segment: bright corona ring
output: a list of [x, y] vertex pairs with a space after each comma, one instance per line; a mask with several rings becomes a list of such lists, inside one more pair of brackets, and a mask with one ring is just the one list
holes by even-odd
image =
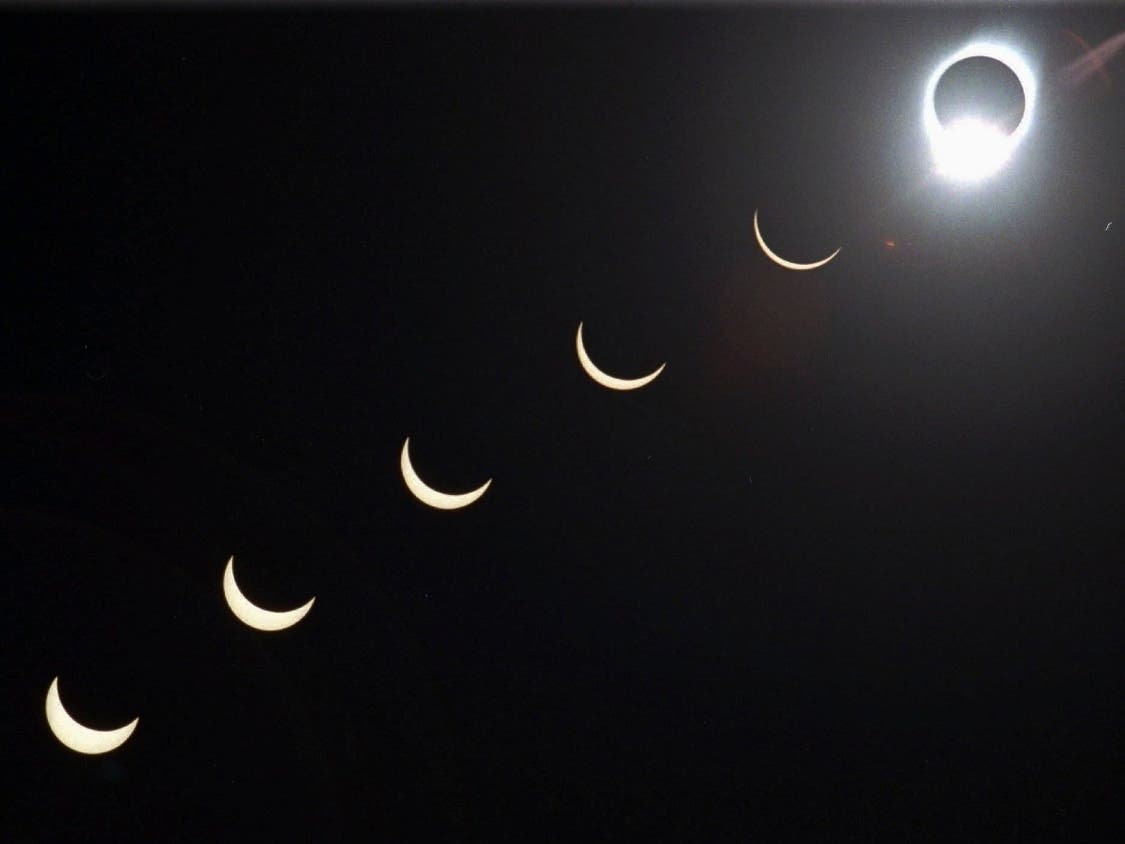
[[[990, 42], [977, 42], [964, 47], [940, 63], [930, 76], [926, 85], [923, 108], [923, 125], [930, 144], [937, 173], [955, 182], [968, 183], [985, 179], [1001, 169], [1027, 134], [1033, 119], [1036, 97], [1036, 82], [1029, 65], [1016, 51], [1004, 45]], [[1024, 107], [1020, 122], [1010, 134], [1005, 134], [1000, 127], [972, 117], [954, 118], [944, 125], [939, 120], [935, 103], [935, 94], [941, 78], [952, 66], [964, 60], [979, 57], [992, 59], [1006, 65], [1016, 76], [1023, 91]]]

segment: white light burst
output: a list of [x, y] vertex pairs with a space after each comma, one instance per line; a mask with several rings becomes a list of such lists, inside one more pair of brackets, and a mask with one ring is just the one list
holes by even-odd
[[1011, 145], [1008, 136], [996, 126], [974, 118], [960, 118], [943, 129], [940, 141], [933, 149], [938, 173], [951, 180], [961, 182], [979, 181], [997, 172], [1011, 156]]

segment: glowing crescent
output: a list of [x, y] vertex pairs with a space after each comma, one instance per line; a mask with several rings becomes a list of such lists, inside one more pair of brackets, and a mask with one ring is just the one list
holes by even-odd
[[89, 728], [75, 721], [66, 711], [61, 701], [58, 690], [58, 677], [51, 682], [46, 697], [45, 708], [48, 725], [55, 737], [65, 746], [77, 752], [85, 754], [101, 754], [109, 752], [120, 746], [131, 736], [140, 720], [135, 717], [132, 722], [116, 729], [103, 731]]
[[280, 612], [268, 611], [250, 602], [239, 589], [234, 577], [233, 556], [228, 560], [223, 579], [223, 589], [226, 602], [235, 616], [241, 621], [250, 627], [258, 630], [270, 632], [285, 629], [294, 625], [304, 618], [314, 604], [315, 596], [302, 606], [292, 610]]
[[409, 437], [407, 437], [402, 448], [400, 459], [401, 473], [409, 491], [422, 502], [437, 509], [450, 510], [463, 508], [477, 501], [491, 485], [491, 478], [476, 489], [463, 494], [450, 494], [441, 492], [427, 485], [417, 474], [412, 465], [409, 453]]
[[753, 224], [755, 236], [759, 245], [768, 258], [779, 265], [786, 268], [799, 271], [804, 271], [816, 269], [830, 262], [841, 251], [841, 247], [824, 259], [810, 263], [798, 263], [787, 260], [779, 256], [768, 247], [761, 234], [758, 222], [758, 213], [757, 208], [754, 213]]
[[584, 323], [580, 322], [576, 337], [576, 348], [579, 361], [582, 368], [591, 379], [605, 387], [616, 390], [633, 390], [643, 387], [651, 382], [661, 374], [666, 364], [662, 363], [657, 369], [645, 376], [634, 379], [623, 379], [612, 376], [599, 369], [592, 361], [585, 350], [582, 331]]

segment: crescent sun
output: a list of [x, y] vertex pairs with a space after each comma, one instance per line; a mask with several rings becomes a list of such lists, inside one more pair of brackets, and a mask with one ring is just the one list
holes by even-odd
[[634, 390], [645, 386], [658, 377], [664, 369], [666, 364], [662, 363], [657, 369], [645, 376], [634, 379], [624, 379], [612, 376], [601, 370], [595, 365], [586, 352], [583, 340], [583, 323], [579, 322], [576, 338], [576, 349], [579, 362], [582, 368], [591, 379], [605, 387], [616, 390]]
[[228, 560], [223, 579], [223, 590], [226, 601], [233, 614], [249, 627], [262, 631], [270, 632], [289, 628], [303, 619], [313, 605], [315, 597], [302, 606], [292, 610], [278, 612], [266, 610], [250, 602], [240, 590], [234, 577], [233, 556]]
[[429, 486], [421, 479], [413, 468], [409, 452], [409, 437], [406, 437], [400, 456], [400, 468], [405, 483], [410, 492], [422, 502], [437, 509], [448, 510], [460, 509], [477, 501], [487, 490], [491, 483], [491, 479], [472, 491], [461, 494], [450, 494], [439, 491]]
[[777, 264], [788, 269], [800, 271], [812, 270], [825, 265], [838, 255], [842, 248], [837, 248], [832, 254], [818, 261], [810, 263], [797, 263], [784, 259], [769, 248], [765, 242], [761, 234], [758, 221], [758, 213], [757, 208], [754, 213], [753, 222], [754, 234], [759, 245], [768, 258]]
[[129, 723], [119, 728], [110, 730], [96, 730], [80, 724], [71, 717], [62, 704], [58, 690], [58, 676], [51, 683], [46, 696], [45, 709], [48, 726], [57, 739], [64, 745], [74, 751], [85, 754], [101, 754], [109, 752], [120, 746], [131, 736], [139, 722], [139, 718], [135, 718]]

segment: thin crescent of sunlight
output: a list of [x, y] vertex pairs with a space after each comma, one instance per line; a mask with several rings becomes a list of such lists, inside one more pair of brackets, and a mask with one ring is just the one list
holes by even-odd
[[400, 470], [408, 490], [420, 501], [436, 509], [451, 510], [463, 508], [477, 501], [490, 488], [491, 478], [474, 490], [461, 494], [449, 494], [437, 490], [425, 483], [415, 471], [409, 453], [409, 437], [407, 437], [400, 453]]
[[798, 271], [807, 271], [816, 269], [825, 265], [835, 258], [843, 247], [838, 247], [834, 252], [821, 260], [809, 263], [798, 263], [785, 259], [772, 250], [766, 243], [761, 233], [758, 221], [758, 212], [756, 208], [753, 217], [753, 226], [755, 237], [760, 247], [769, 259], [775, 263], [785, 268]]
[[597, 383], [607, 388], [622, 391], [634, 390], [645, 386], [657, 378], [667, 365], [663, 363], [652, 372], [647, 375], [634, 379], [624, 379], [613, 376], [605, 372], [595, 365], [586, 352], [583, 337], [583, 323], [579, 322], [576, 338], [576, 350], [580, 365], [589, 377]]
[[45, 713], [49, 728], [58, 740], [65, 746], [77, 752], [92, 755], [107, 753], [122, 745], [133, 733], [139, 722], [139, 716], [122, 727], [110, 730], [98, 730], [87, 727], [76, 721], [67, 711], [63, 705], [58, 690], [58, 677], [55, 677], [49, 687], [45, 702]]
[[233, 570], [233, 555], [229, 560], [224, 571], [223, 582], [224, 597], [233, 614], [247, 626], [265, 632], [272, 632], [289, 628], [301, 621], [313, 606], [315, 597], [300, 607], [291, 610], [278, 612], [266, 610], [252, 603], [244, 595], [236, 582]]

